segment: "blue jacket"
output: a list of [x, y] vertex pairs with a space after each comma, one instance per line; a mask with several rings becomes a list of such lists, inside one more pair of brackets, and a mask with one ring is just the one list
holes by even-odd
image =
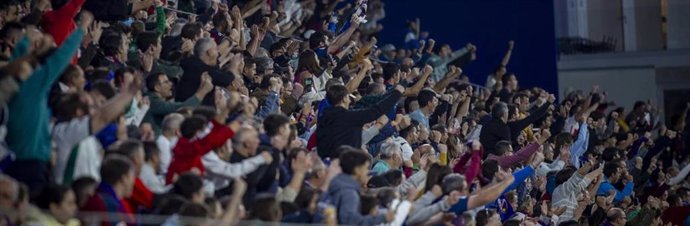
[[617, 190], [609, 181], [606, 177], [603, 182], [601, 184], [597, 191], [597, 196], [601, 195], [606, 196], [608, 196], [610, 190], [615, 190], [616, 194], [614, 198], [614, 203], [618, 203], [621, 201], [626, 197], [631, 195], [634, 187], [634, 183], [630, 181], [630, 182], [627, 183], [622, 191]]
[[350, 175], [342, 173], [334, 178], [331, 182], [327, 193], [330, 198], [330, 202], [335, 206], [337, 211], [338, 223], [344, 225], [378, 225], [386, 222], [385, 215], [369, 216], [363, 216], [360, 212], [360, 184]]

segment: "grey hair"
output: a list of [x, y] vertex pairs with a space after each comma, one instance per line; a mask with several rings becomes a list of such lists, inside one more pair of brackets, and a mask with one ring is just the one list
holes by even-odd
[[182, 28], [186, 25], [187, 21], [186, 19], [178, 19], [178, 20], [172, 27], [169, 34], [171, 36], [179, 36], [181, 33]]
[[381, 146], [379, 155], [381, 159], [391, 159], [396, 153], [400, 153], [401, 151], [401, 145], [395, 142], [390, 141], [382, 144]]
[[443, 178], [441, 186], [444, 193], [448, 194], [449, 193], [453, 191], [460, 191], [464, 189], [465, 189], [466, 184], [463, 184], [466, 180], [465, 176], [462, 175], [457, 173], [453, 173], [448, 175], [447, 175]]
[[498, 119], [502, 117], [503, 117], [503, 115], [508, 113], [508, 107], [506, 103], [502, 102], [497, 102], [493, 107], [491, 111], [491, 115], [493, 119], [494, 118]]
[[179, 129], [181, 124], [184, 120], [185, 119], [183, 115], [178, 113], [172, 113], [166, 116], [165, 116], [161, 124], [161, 130], [164, 131], [168, 131], [172, 132], [176, 129]]
[[234, 148], [239, 148], [243, 147], [244, 143], [249, 137], [249, 133], [253, 131], [258, 132], [254, 128], [250, 127], [242, 127], [236, 132], [232, 139]]
[[212, 48], [212, 44], [214, 43], [214, 40], [209, 38], [203, 38], [199, 39], [194, 47], [194, 48], [193, 52], [195, 56], [199, 57], [206, 53], [208, 50]]

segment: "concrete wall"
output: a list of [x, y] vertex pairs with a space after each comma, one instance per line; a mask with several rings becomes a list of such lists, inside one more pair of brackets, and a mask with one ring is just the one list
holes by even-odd
[[559, 90], [559, 94], [564, 95], [567, 91], [581, 89], [579, 90], [590, 91], [593, 85], [598, 85], [607, 92], [609, 100], [614, 100], [618, 106], [623, 106], [626, 110], [630, 110], [635, 101], [651, 99], [661, 102], [662, 98], [658, 96], [658, 92], [655, 80], [655, 69], [651, 67], [640, 67], [638, 68], [585, 69], [583, 70], [576, 70], [560, 71], [558, 76]]
[[668, 35], [667, 33], [668, 47], [670, 49], [675, 49], [690, 48], [690, 1], [686, 0], [668, 0], [667, 2], [668, 6], [667, 11], [667, 26]]

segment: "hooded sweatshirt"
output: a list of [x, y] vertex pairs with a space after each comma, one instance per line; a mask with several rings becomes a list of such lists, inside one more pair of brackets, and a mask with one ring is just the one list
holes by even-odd
[[360, 184], [350, 175], [342, 173], [334, 178], [331, 182], [327, 193], [331, 200], [331, 203], [335, 206], [337, 211], [338, 223], [344, 225], [374, 225], [381, 224], [386, 222], [385, 215], [369, 216], [363, 216], [360, 212]]

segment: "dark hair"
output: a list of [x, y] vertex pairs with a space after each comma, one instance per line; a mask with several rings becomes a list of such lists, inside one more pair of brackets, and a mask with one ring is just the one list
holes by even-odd
[[[111, 30], [108, 31], [110, 32], [104, 32], [100, 40], [99, 41], [99, 46], [105, 56], [114, 56], [120, 53], [120, 49], [124, 41], [122, 37], [123, 33], [117, 31]], [[125, 54], [127, 53], [123, 53], [121, 54]]]
[[604, 165], [603, 174], [608, 178], [612, 176], [613, 174], [617, 173], [620, 167], [621, 167], [619, 163], [614, 161], [610, 162], [608, 162]]
[[35, 204], [41, 209], [46, 210], [50, 209], [50, 204], [60, 204], [65, 198], [68, 192], [72, 190], [68, 187], [63, 185], [51, 184], [43, 188], [40, 194], [35, 198]]
[[318, 48], [321, 44], [321, 43], [326, 41], [327, 37], [327, 36], [325, 33], [321, 32], [316, 32], [312, 34], [309, 39], [309, 45], [310, 49], [314, 49]]
[[558, 224], [558, 226], [579, 226], [579, 222], [575, 220], [567, 220], [569, 221], [565, 221]]
[[208, 120], [211, 120], [217, 116], [217, 111], [213, 107], [207, 106], [198, 106], [193, 110], [192, 114], [196, 116], [200, 116]]
[[114, 185], [121, 181], [124, 176], [134, 170], [134, 166], [131, 160], [123, 156], [115, 154], [115, 155], [106, 156], [105, 160], [102, 163], [100, 170], [101, 181], [110, 185]]
[[120, 154], [132, 159], [136, 152], [144, 149], [143, 143], [141, 141], [134, 139], [128, 139], [119, 145], [117, 150], [118, 154]]
[[[0, 30], [0, 40], [3, 40], [9, 38], [12, 34], [14, 32], [20, 32], [26, 28], [26, 25], [22, 23], [16, 22], [11, 22], [4, 24], [2, 28]], [[8, 7], [14, 4], [10, 4], [4, 5], [6, 4], [0, 4], [0, 10], [4, 10], [8, 8], [5, 8]], [[10, 3], [16, 0], [9, 0], [9, 1], [5, 3]], [[14, 2], [17, 4], [19, 3]]]
[[396, 186], [400, 185], [402, 183], [403, 179], [403, 171], [402, 171], [398, 169], [391, 169], [381, 174], [391, 185]]
[[149, 49], [150, 46], [155, 46], [160, 43], [160, 39], [158, 33], [153, 31], [146, 31], [139, 33], [136, 37], [136, 41], [137, 47], [140, 51], [145, 52]]
[[571, 178], [576, 171], [577, 169], [573, 168], [575, 167], [568, 166], [557, 172], [555, 177], [556, 187], [564, 183]]
[[275, 197], [271, 194], [259, 194], [253, 203], [251, 210], [249, 214], [249, 219], [259, 220], [269, 222], [278, 222], [282, 217], [282, 211], [280, 207], [279, 203]]
[[[321, 72], [322, 70], [320, 66], [317, 62], [316, 60], [317, 58], [316, 53], [312, 50], [306, 50], [300, 54], [297, 68], [296, 73], [300, 73], [304, 71], [308, 71], [311, 73], [315, 74]], [[303, 81], [299, 81], [300, 83]]]
[[560, 150], [564, 145], [568, 145], [572, 144], [572, 139], [570, 134], [568, 133], [560, 133], [553, 137], [554, 147], [554, 154], [556, 155], [560, 154]]
[[166, 198], [160, 203], [157, 214], [164, 215], [170, 215], [178, 213], [181, 211], [182, 207], [189, 203], [186, 199], [178, 195], [173, 194]]
[[132, 67], [124, 67], [116, 70], [114, 74], [115, 76], [114, 82], [117, 87], [121, 87], [124, 83], [125, 78], [125, 74], [128, 73], [134, 74], [137, 71]]
[[80, 204], [88, 199], [88, 195], [90, 194], [86, 193], [92, 188], [94, 188], [98, 185], [98, 181], [91, 177], [85, 176], [86, 177], [81, 177], [77, 179], [72, 183], [71, 187], [75, 194], [76, 198], [78, 204]]
[[95, 82], [94, 82], [92, 86], [91, 87], [91, 91], [93, 91], [97, 92], [102, 95], [107, 99], [109, 99], [115, 96], [116, 92], [115, 87], [109, 82], [105, 80], [99, 80]]
[[494, 149], [494, 154], [498, 156], [501, 156], [510, 151], [512, 145], [510, 141], [502, 140], [498, 142], [497, 142]]
[[349, 93], [346, 87], [342, 85], [332, 85], [327, 91], [327, 98], [331, 105], [336, 105], [342, 102], [349, 94]]
[[349, 175], [353, 175], [356, 167], [362, 166], [370, 162], [369, 156], [361, 150], [357, 149], [348, 150], [341, 153], [339, 157], [342, 170], [342, 172]]
[[222, 13], [216, 13], [212, 18], [212, 22], [214, 27], [218, 29], [223, 28], [227, 28], [229, 25], [227, 21], [228, 21], [226, 14]]
[[206, 127], [208, 121], [204, 117], [196, 115], [193, 116], [187, 118], [181, 123], [180, 127], [180, 131], [181, 135], [185, 138], [190, 139], [195, 136], [196, 133]]
[[510, 219], [506, 221], [503, 224], [503, 226], [520, 226], [522, 222], [520, 220], [516, 219]]
[[188, 226], [201, 225], [200, 219], [207, 218], [210, 216], [211, 212], [207, 206], [203, 204], [195, 203], [185, 203], [181, 208], [179, 212], [181, 225]]
[[163, 76], [167, 76], [165, 73], [161, 72], [159, 73], [154, 73], [146, 77], [146, 86], [149, 92], [155, 92], [155, 86], [160, 84], [160, 77]]
[[53, 110], [56, 110], [56, 114], [58, 118], [63, 121], [68, 121], [76, 117], [77, 110], [81, 109], [85, 113], [87, 113], [89, 106], [81, 100], [80, 93], [69, 93], [62, 95], [59, 100], [58, 108]]
[[380, 205], [380, 201], [376, 196], [368, 194], [365, 194], [360, 196], [360, 213], [363, 215], [369, 215], [371, 211], [371, 210]]
[[393, 200], [397, 198], [396, 195], [396, 189], [393, 187], [384, 187], [386, 188], [379, 189], [376, 193], [376, 197], [378, 200], [380, 205], [382, 206], [386, 206], [390, 204]]
[[187, 172], [180, 175], [177, 180], [173, 184], [172, 193], [179, 195], [189, 200], [192, 200], [193, 195], [200, 191], [203, 187], [203, 182], [202, 178], [195, 174]]
[[287, 116], [280, 114], [269, 114], [264, 120], [263, 126], [265, 131], [268, 136], [274, 136], [278, 134], [280, 128], [287, 124], [289, 124], [290, 120]]
[[315, 196], [319, 196], [320, 194], [319, 190], [312, 188], [308, 186], [303, 186], [300, 190], [294, 201], [294, 204], [300, 209], [304, 209], [308, 208]]
[[489, 218], [495, 214], [496, 214], [496, 211], [493, 209], [483, 209], [485, 210], [480, 210], [477, 214], [475, 220], [476, 226], [483, 226], [487, 225]]
[[[384, 82], [388, 82], [390, 80], [397, 74], [400, 72], [400, 67], [398, 64], [394, 63], [388, 63], [384, 65], [383, 66], [383, 74]], [[420, 105], [421, 107], [421, 102]]]
[[484, 178], [489, 180], [492, 179], [493, 179], [493, 177], [499, 170], [499, 166], [498, 161], [491, 159], [484, 161], [481, 166], [481, 171]]
[[201, 24], [197, 23], [186, 23], [182, 28], [180, 35], [183, 39], [184, 38], [192, 40], [201, 35], [201, 31], [202, 27]]
[[623, 151], [619, 149], [614, 147], [608, 147], [610, 148], [606, 148], [602, 153], [602, 160], [609, 162], [609, 161], [613, 161], [616, 157], [616, 155], [618, 155]]
[[423, 108], [427, 106], [432, 102], [436, 95], [433, 91], [427, 90], [423, 90], [418, 94], [417, 99], [418, 103], [420, 108]]
[[145, 161], [149, 161], [155, 156], [160, 155], [160, 150], [155, 142], [151, 141], [145, 141], [143, 144], [144, 147]]
[[448, 166], [437, 164], [439, 163], [435, 163], [430, 166], [430, 167], [427, 174], [427, 178], [425, 184], [425, 192], [430, 191], [433, 187], [435, 185], [441, 185], [442, 181], [445, 176], [450, 174], [453, 173], [452, 169]]

